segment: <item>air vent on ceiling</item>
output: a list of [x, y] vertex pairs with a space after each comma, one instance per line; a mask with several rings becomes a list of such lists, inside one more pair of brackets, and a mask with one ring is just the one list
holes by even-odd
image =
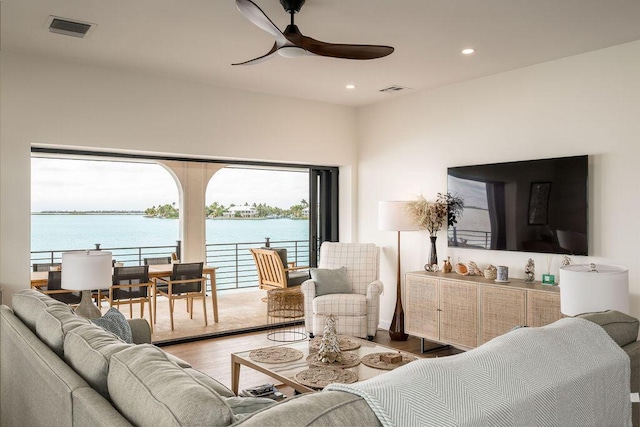
[[47, 21], [47, 26], [50, 32], [60, 34], [81, 38], [87, 37], [95, 27], [95, 24], [73, 20], [52, 16], [51, 15]]
[[392, 85], [390, 86], [379, 90], [379, 92], [391, 93], [398, 92], [406, 90], [410, 89], [409, 88], [397, 85]]

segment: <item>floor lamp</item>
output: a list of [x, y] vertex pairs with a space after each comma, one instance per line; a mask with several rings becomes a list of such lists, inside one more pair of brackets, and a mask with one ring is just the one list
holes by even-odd
[[378, 205], [378, 227], [381, 231], [397, 231], [397, 295], [395, 308], [393, 317], [389, 332], [391, 340], [402, 341], [406, 340], [408, 336], [404, 331], [404, 313], [402, 305], [401, 288], [400, 240], [400, 231], [415, 231], [419, 230], [418, 226], [408, 214], [406, 209], [407, 201], [381, 201]]
[[101, 317], [101, 311], [92, 301], [92, 290], [108, 288], [112, 285], [112, 253], [107, 251], [88, 251], [80, 251], [66, 252], [62, 253], [61, 282], [61, 287], [65, 289], [82, 291], [82, 296], [80, 304], [76, 307], [75, 314], [91, 319]]

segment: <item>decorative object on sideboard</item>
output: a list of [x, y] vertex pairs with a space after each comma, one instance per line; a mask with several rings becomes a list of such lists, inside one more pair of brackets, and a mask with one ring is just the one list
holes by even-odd
[[598, 312], [608, 310], [614, 310], [629, 314], [628, 268], [618, 266], [591, 264], [574, 264], [560, 267], [560, 293], [561, 311], [564, 315], [571, 316], [589, 312]]
[[490, 264], [484, 271], [484, 277], [491, 280], [495, 280], [497, 277], [497, 268], [494, 266]]
[[429, 232], [431, 244], [431, 248], [428, 261], [424, 268], [428, 271], [431, 271], [431, 266], [438, 263], [436, 246], [437, 232], [441, 230], [446, 220], [447, 224], [451, 226], [455, 225], [458, 219], [462, 214], [464, 203], [462, 199], [449, 193], [438, 193], [436, 201], [434, 202], [426, 200], [423, 196], [419, 196], [416, 200], [408, 202], [407, 209], [410, 215], [419, 227], [425, 229]]
[[428, 270], [427, 271], [433, 272], [435, 273], [439, 271], [440, 271], [440, 267], [436, 264], [432, 264]]
[[567, 266], [573, 264], [573, 262], [569, 256], [565, 255], [563, 255], [561, 261], [561, 265], [562, 267]]
[[529, 258], [524, 268], [525, 280], [526, 283], [533, 283], [535, 280], [535, 264], [533, 259]]
[[466, 264], [467, 269], [469, 277], [470, 276], [483, 276], [483, 272], [478, 268], [477, 264], [473, 261], [468, 261]]
[[468, 267], [463, 263], [459, 263], [456, 263], [455, 269], [456, 273], [461, 275], [465, 276], [469, 274]]
[[509, 271], [508, 266], [497, 266], [497, 276], [495, 280], [496, 282], [503, 283], [507, 283], [509, 282], [508, 269]]
[[427, 264], [425, 264], [425, 270], [430, 271], [432, 266], [437, 264], [438, 261], [437, 256], [437, 251], [436, 242], [437, 236], [436, 236], [431, 235], [430, 238], [431, 245], [429, 258]]
[[402, 306], [401, 291], [400, 237], [400, 231], [416, 231], [420, 229], [409, 212], [408, 202], [402, 201], [381, 201], [378, 205], [378, 230], [397, 231], [397, 273], [396, 296], [396, 303], [392, 321], [389, 331], [390, 336], [392, 340], [403, 341], [409, 337], [404, 331], [404, 311]]
[[92, 290], [109, 288], [112, 283], [112, 253], [107, 251], [93, 251], [87, 250], [83, 251], [66, 252], [62, 253], [62, 264], [61, 287], [65, 289], [82, 291], [82, 298], [80, 303], [75, 310], [76, 314], [91, 319], [101, 317], [101, 311], [92, 301]]
[[443, 266], [443, 273], [451, 273], [453, 269], [453, 267], [451, 263], [450, 262], [450, 256], [447, 256], [447, 259], [444, 261]]
[[[550, 255], [547, 258], [547, 273], [543, 274], [542, 277], [542, 283], [546, 285], [555, 285], [555, 276], [551, 274], [550, 275], [552, 261], [553, 257], [554, 256]], [[564, 263], [561, 265], [568, 265], [572, 262], [571, 261], [568, 257], [564, 256], [562, 262]], [[565, 257], [568, 261], [567, 264], [564, 264], [565, 260]]]

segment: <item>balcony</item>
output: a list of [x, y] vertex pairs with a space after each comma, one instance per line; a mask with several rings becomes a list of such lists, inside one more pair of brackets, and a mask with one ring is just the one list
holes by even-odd
[[[155, 343], [227, 334], [256, 329], [267, 328], [267, 304], [262, 300], [266, 295], [266, 291], [259, 289], [256, 269], [249, 248], [266, 246], [287, 248], [290, 261], [295, 261], [297, 265], [309, 265], [309, 241], [272, 241], [268, 238], [261, 242], [251, 242], [212, 244], [206, 245], [206, 264], [218, 267], [216, 274], [219, 323], [213, 322], [213, 308], [209, 281], [207, 285], [207, 311], [208, 325], [204, 327], [204, 322], [201, 304], [194, 303], [193, 319], [189, 318], [185, 303], [176, 300], [174, 314], [175, 330], [171, 332], [168, 299], [158, 296], [157, 318], [152, 338]], [[97, 243], [96, 249], [111, 251], [114, 259], [126, 266], [142, 265], [145, 258], [168, 256], [175, 252], [179, 254], [180, 241], [176, 245], [137, 247], [103, 248]], [[31, 253], [31, 263], [61, 262], [61, 253], [75, 249], [36, 251]], [[140, 316], [140, 304], [134, 304], [132, 310], [134, 319]], [[118, 309], [129, 319], [131, 311], [125, 304]], [[103, 313], [108, 310], [108, 303], [103, 302], [101, 308]], [[149, 319], [149, 307], [145, 306], [145, 318]]]

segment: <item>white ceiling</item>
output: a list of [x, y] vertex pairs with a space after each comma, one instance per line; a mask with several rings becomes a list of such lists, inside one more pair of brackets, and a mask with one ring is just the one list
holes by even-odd
[[[396, 51], [388, 57], [366, 61], [357, 61], [318, 57], [288, 59], [278, 56], [266, 62], [250, 66], [230, 66], [266, 53], [274, 43], [272, 36], [254, 26], [241, 15], [232, 0], [2, 0], [1, 47], [4, 52], [20, 52], [95, 65], [137, 70], [215, 85], [354, 106], [364, 105], [402, 95], [378, 92], [392, 84], [411, 88], [408, 92], [429, 89], [640, 39], [640, 0], [307, 0], [295, 21], [303, 34], [326, 42], [392, 45]], [[85, 39], [49, 33], [45, 25], [50, 15], [98, 24], [95, 30]], [[290, 19], [277, 0], [254, 0], [283, 31]], [[459, 52], [466, 47], [474, 47], [477, 51], [473, 56], [464, 56]], [[356, 90], [345, 90], [346, 83], [356, 84]]]

